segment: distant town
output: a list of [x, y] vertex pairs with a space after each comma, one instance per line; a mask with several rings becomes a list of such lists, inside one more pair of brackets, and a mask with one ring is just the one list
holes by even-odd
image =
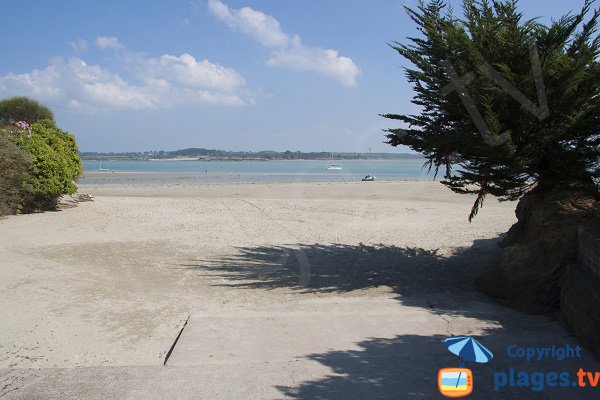
[[123, 152], [80, 152], [81, 158], [87, 160], [184, 160], [220, 161], [225, 160], [231, 161], [242, 160], [321, 160], [374, 160], [379, 159], [383, 160], [396, 159], [418, 159], [423, 158], [421, 154], [403, 153], [374, 153], [368, 152], [364, 153], [350, 152], [313, 152], [287, 151], [282, 152], [274, 151], [260, 151], [256, 152], [244, 151], [231, 151], [197, 148], [188, 148], [179, 150], [171, 151]]

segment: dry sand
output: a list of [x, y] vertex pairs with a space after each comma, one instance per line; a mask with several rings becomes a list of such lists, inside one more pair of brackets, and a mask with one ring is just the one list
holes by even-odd
[[[127, 184], [82, 184], [79, 191], [96, 195], [95, 201], [64, 211], [6, 217], [0, 220], [0, 347], [0, 368], [22, 368], [115, 365], [160, 365], [187, 316], [195, 312], [216, 313], [320, 297], [400, 297], [430, 291], [472, 289], [472, 278], [496, 256], [495, 238], [514, 223], [514, 204], [488, 199], [473, 224], [466, 221], [473, 197], [456, 195], [437, 182], [387, 182], [198, 185], [151, 179], [140, 183], [129, 179]], [[453, 287], [441, 287], [429, 276], [437, 264], [440, 270], [455, 277]]]
[[577, 345], [577, 341], [549, 317], [520, 314], [473, 290], [473, 279], [499, 258], [498, 237], [515, 222], [514, 203], [501, 203], [489, 198], [473, 223], [466, 221], [473, 198], [454, 194], [437, 182], [355, 182], [349, 183], [203, 184], [176, 174], [114, 174], [88, 174], [80, 185], [80, 192], [96, 195], [95, 200], [64, 211], [0, 218], [0, 397], [11, 399], [222, 399], [271, 398], [384, 399], [439, 398], [436, 381], [438, 368], [457, 366], [457, 358], [445, 349], [441, 341], [449, 336], [470, 335], [478, 337], [496, 354], [491, 363], [474, 366], [475, 387], [473, 397], [489, 399], [597, 399], [597, 388], [556, 388], [534, 393], [528, 388], [493, 390], [492, 379], [496, 371], [525, 370], [600, 371], [600, 364], [585, 350], [582, 358], [531, 363], [506, 356], [510, 344], [526, 347]]

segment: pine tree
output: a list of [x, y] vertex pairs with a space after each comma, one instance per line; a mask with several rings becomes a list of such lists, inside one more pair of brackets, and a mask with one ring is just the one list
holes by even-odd
[[[391, 46], [415, 66], [406, 70], [406, 76], [414, 86], [415, 96], [412, 102], [422, 107], [422, 113], [418, 115], [385, 114], [386, 118], [401, 120], [411, 127], [389, 129], [388, 139], [391, 146], [406, 145], [424, 154], [436, 173], [441, 166], [445, 171], [445, 184], [458, 193], [474, 193], [478, 196], [469, 219], [473, 218], [487, 193], [510, 201], [517, 199], [536, 185], [553, 185], [572, 180], [589, 181], [600, 176], [600, 139], [598, 128], [600, 117], [600, 66], [597, 61], [600, 39], [595, 35], [599, 10], [578, 30], [591, 6], [588, 0], [580, 14], [564, 16], [547, 28], [534, 20], [524, 21], [517, 9], [517, 1], [478, 2], [471, 0], [464, 1], [464, 20], [448, 14], [443, 0], [434, 0], [427, 4], [421, 3], [417, 10], [406, 9], [425, 38], [410, 38], [410, 44], [395, 43]], [[546, 106], [540, 105], [546, 109], [538, 115], [497, 83], [500, 79], [515, 88], [526, 99], [539, 99], [535, 76], [535, 62], [539, 63]], [[467, 95], [483, 119], [488, 132], [482, 132], [462, 99]], [[466, 93], [461, 93], [451, 76], [460, 78], [466, 75], [469, 82], [463, 86]], [[457, 160], [459, 168], [452, 173], [453, 163]]]
[[[473, 219], [488, 194], [503, 200], [522, 200], [517, 212], [520, 221], [511, 229], [505, 245], [530, 245], [529, 250], [539, 257], [541, 252], [530, 247], [540, 245], [533, 232], [540, 229], [541, 216], [533, 217], [551, 202], [563, 202], [574, 193], [585, 197], [586, 213], [574, 215], [568, 223], [560, 219], [564, 208], [545, 213], [557, 221], [556, 228], [570, 238], [577, 233], [575, 225], [597, 212], [600, 144], [600, 65], [598, 61], [600, 39], [596, 33], [600, 10], [592, 10], [593, 0], [587, 0], [579, 13], [566, 15], [546, 26], [535, 19], [526, 20], [518, 9], [518, 1], [463, 0], [463, 15], [459, 17], [441, 0], [433, 0], [405, 10], [418, 28], [420, 36], [408, 38], [406, 43], [393, 42], [389, 45], [413, 65], [404, 71], [414, 90], [413, 103], [420, 107], [420, 114], [383, 114], [384, 117], [402, 122], [405, 126], [387, 130], [388, 141], [392, 146], [405, 145], [423, 154], [430, 169], [443, 174], [442, 183], [455, 192], [476, 194], [469, 221]], [[555, 306], [561, 269], [574, 252], [572, 240], [567, 243], [552, 243], [561, 254], [547, 254], [541, 257], [550, 270], [542, 273], [529, 265], [530, 257], [526, 254], [520, 264], [502, 265], [493, 277], [498, 281], [506, 280], [506, 287], [494, 293], [508, 299], [523, 298], [525, 290], [540, 298], [527, 300]], [[507, 269], [517, 270], [530, 283], [520, 288], [508, 276]]]

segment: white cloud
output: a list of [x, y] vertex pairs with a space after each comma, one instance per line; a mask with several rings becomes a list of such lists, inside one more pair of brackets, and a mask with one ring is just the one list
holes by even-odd
[[309, 71], [316, 72], [323, 75], [330, 76], [346, 86], [355, 86], [357, 77], [360, 75], [360, 71], [351, 59], [346, 57], [340, 56], [336, 50], [307, 47], [302, 45], [299, 38], [295, 37], [292, 41], [292, 45], [285, 49], [278, 51], [267, 61], [267, 65], [278, 67], [286, 67], [293, 70], [302, 71]]
[[74, 52], [83, 52], [87, 50], [88, 46], [87, 41], [83, 39], [79, 38], [79, 39], [69, 42], [69, 45]]
[[[167, 108], [181, 104], [242, 105], [254, 101], [247, 96], [243, 77], [234, 69], [224, 67], [206, 60], [198, 61], [192, 56], [187, 54], [176, 56], [166, 54], [157, 58], [153, 58], [130, 52], [118, 52], [117, 59], [132, 70], [136, 79], [132, 81], [125, 80], [117, 74], [97, 65], [88, 65], [80, 57], [67, 60], [60, 58], [53, 59], [46, 68], [33, 70], [27, 73], [10, 73], [0, 77], [0, 96], [27, 95], [47, 103], [74, 109], [154, 109]], [[110, 43], [121, 43], [115, 38], [111, 38]]]
[[67, 61], [58, 58], [51, 61], [45, 69], [40, 70], [36, 69], [29, 73], [17, 74], [11, 73], [0, 78], [0, 93], [27, 95], [46, 102], [57, 103], [76, 108], [93, 108], [99, 106], [109, 106], [139, 109], [144, 108], [157, 108], [156, 99], [145, 88], [131, 85], [118, 76], [98, 66], [89, 66], [82, 59], [74, 58]]
[[186, 53], [178, 57], [171, 55], [163, 55], [155, 59], [152, 58], [142, 61], [142, 77], [155, 78], [170, 79], [186, 86], [213, 89], [228, 92], [234, 91], [245, 85], [244, 80], [240, 74], [232, 68], [228, 68], [212, 63], [207, 60], [198, 61], [192, 56]]
[[309, 47], [302, 44], [300, 39], [297, 35], [291, 38], [288, 34], [282, 31], [279, 22], [273, 17], [248, 7], [237, 10], [232, 9], [226, 4], [219, 0], [209, 0], [208, 7], [211, 13], [230, 27], [238, 30], [250, 36], [266, 47], [276, 49], [266, 64], [275, 67], [283, 67], [299, 71], [308, 71], [331, 77], [346, 86], [355, 86], [361, 71], [350, 58], [339, 55], [337, 50]]
[[101, 48], [104, 49], [110, 48], [111, 49], [119, 49], [124, 48], [123, 44], [120, 42], [118, 38], [114, 37], [101, 36], [96, 39], [96, 45]]
[[266, 47], [274, 47], [278, 48], [288, 46], [289, 36], [281, 30], [279, 22], [274, 18], [261, 12], [248, 7], [244, 7], [238, 10], [232, 10], [225, 4], [218, 0], [209, 0], [208, 5], [210, 11], [219, 19], [232, 28], [237, 29], [250, 36]]

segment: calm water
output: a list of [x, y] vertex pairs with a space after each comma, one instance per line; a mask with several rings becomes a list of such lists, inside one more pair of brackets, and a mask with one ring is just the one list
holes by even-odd
[[[412, 180], [431, 179], [432, 175], [427, 175], [426, 170], [422, 170], [423, 160], [368, 160], [334, 161], [334, 163], [342, 166], [343, 170], [325, 170], [332, 163], [328, 161], [291, 161], [287, 160], [281, 161], [103, 161], [103, 168], [120, 172], [128, 172], [179, 173], [192, 175], [205, 174], [215, 179], [249, 181], [266, 182], [293, 181], [347, 181], [358, 180], [368, 174], [375, 176], [382, 180]], [[100, 167], [100, 161], [84, 160], [84, 170], [88, 172], [97, 171]]]

